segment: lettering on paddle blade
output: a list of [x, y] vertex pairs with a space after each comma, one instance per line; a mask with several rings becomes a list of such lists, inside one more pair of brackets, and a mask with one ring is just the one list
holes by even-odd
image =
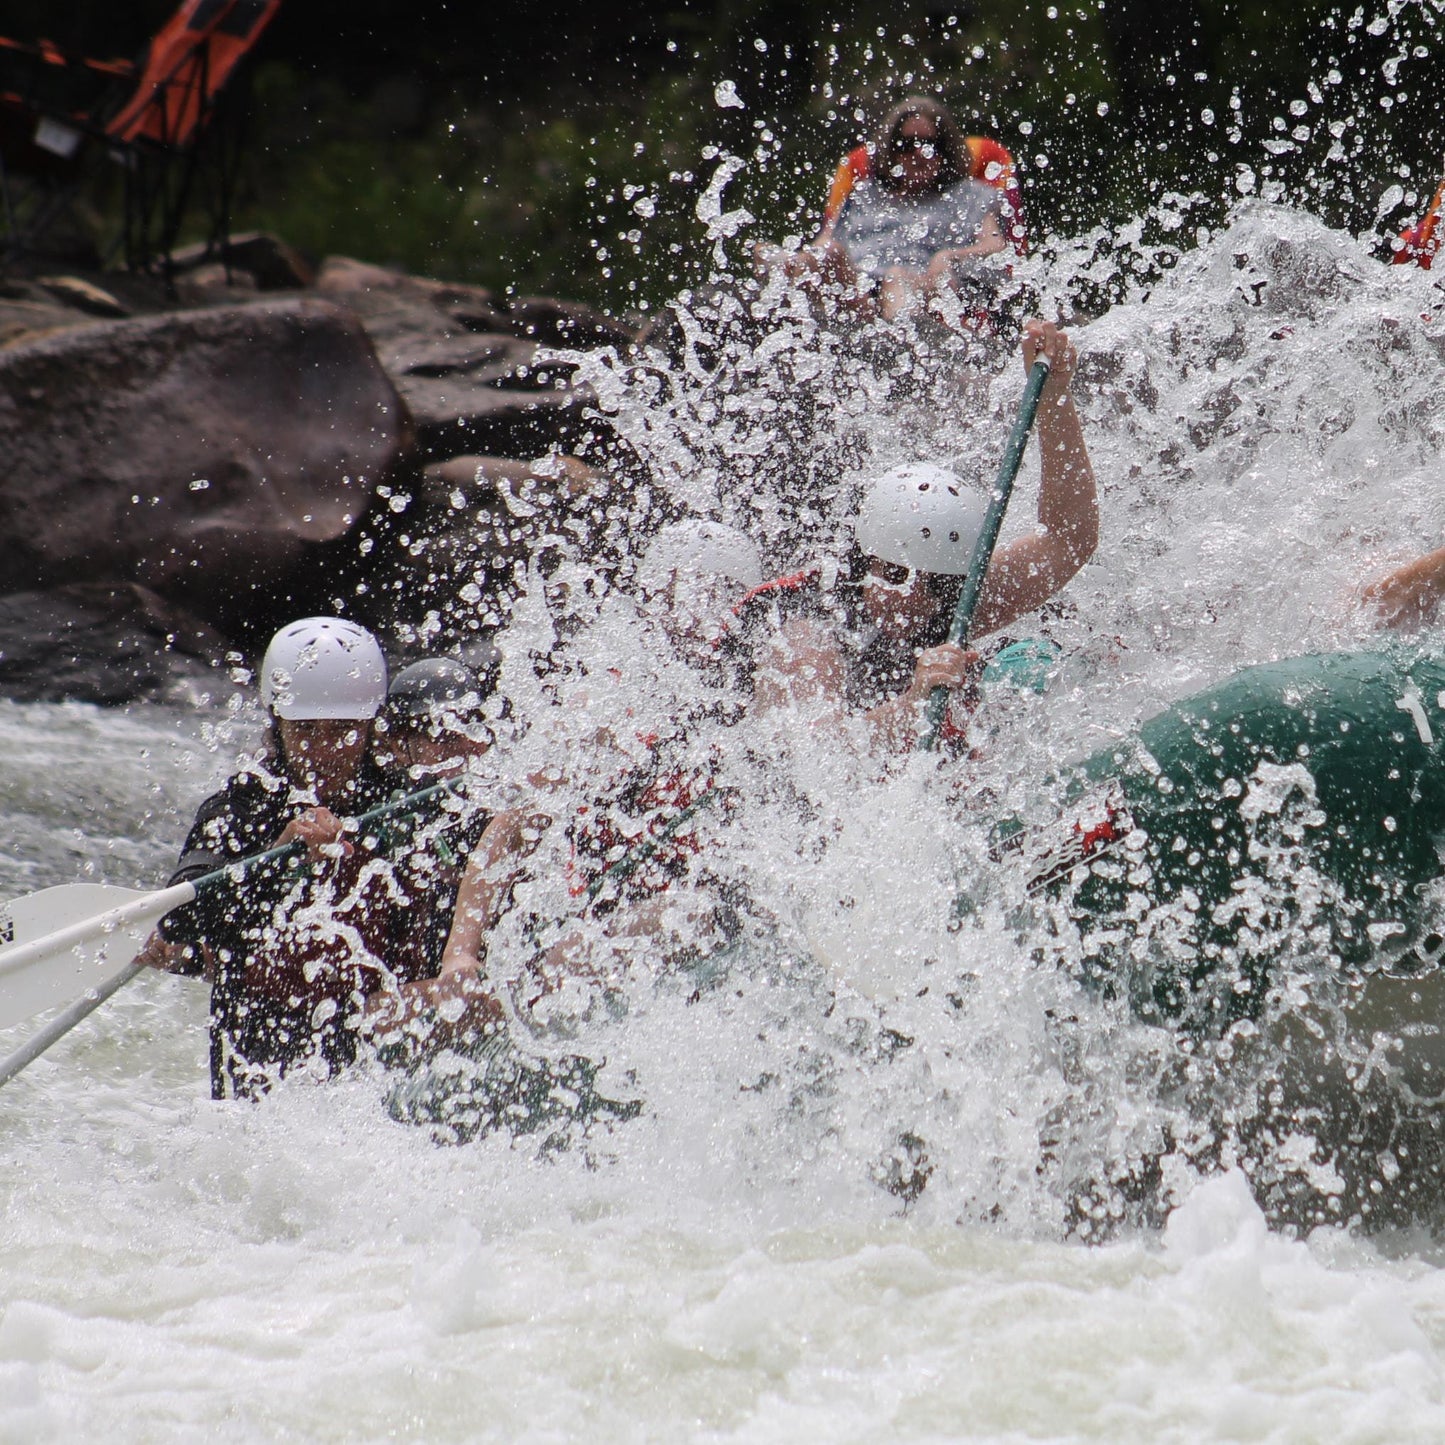
[[0, 946], [4, 946], [13, 942], [15, 937], [15, 931], [12, 913], [8, 905], [0, 905]]
[[1428, 747], [1433, 746], [1434, 740], [1433, 733], [1424, 708], [1422, 696], [1413, 680], [1408, 680], [1403, 696], [1395, 700], [1395, 708], [1409, 714], [1414, 724], [1420, 742]]

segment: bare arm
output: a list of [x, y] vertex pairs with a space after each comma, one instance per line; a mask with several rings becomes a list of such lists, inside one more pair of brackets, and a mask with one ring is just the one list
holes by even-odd
[[874, 748], [884, 752], [906, 752], [916, 745], [920, 732], [922, 709], [936, 687], [942, 686], [956, 693], [976, 683], [982, 671], [982, 660], [977, 652], [948, 642], [923, 652], [919, 657], [912, 682], [905, 691], [868, 711], [866, 715]]
[[1384, 625], [1400, 628], [1411, 628], [1424, 623], [1435, 613], [1445, 595], [1445, 548], [1440, 548], [1394, 570], [1365, 588], [1362, 596], [1365, 603], [1376, 608]]
[[1098, 544], [1098, 509], [1096, 485], [1078, 414], [1068, 393], [1078, 357], [1068, 337], [1053, 324], [1032, 320], [1024, 330], [1023, 354], [1026, 371], [1041, 351], [1051, 361], [1050, 377], [1042, 395], [1037, 424], [1042, 463], [1037, 531], [997, 550], [988, 571], [974, 618], [973, 635], [980, 636], [996, 630], [1042, 605], [1066, 585], [1092, 556]]
[[459, 972], [445, 976], [402, 984], [398, 990], [373, 993], [367, 997], [363, 1023], [375, 1039], [386, 1043], [405, 1027], [414, 1040], [421, 1039], [432, 1048], [475, 1037], [478, 1030], [507, 1016], [505, 1007], [486, 982], [474, 972]]
[[760, 713], [779, 707], [801, 708], [826, 714], [831, 710], [841, 717], [846, 676], [846, 665], [836, 640], [807, 618], [791, 618], [784, 622], [779, 636], [762, 654], [756, 672], [753, 703], [755, 712]]
[[946, 281], [950, 267], [957, 261], [986, 257], [997, 253], [1005, 248], [1007, 243], [996, 217], [990, 212], [979, 229], [978, 239], [966, 246], [944, 248], [932, 256], [926, 274], [930, 280]]

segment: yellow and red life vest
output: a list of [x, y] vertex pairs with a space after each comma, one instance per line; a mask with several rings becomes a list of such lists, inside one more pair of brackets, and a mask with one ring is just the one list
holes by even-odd
[[[969, 136], [967, 142], [972, 161], [971, 177], [1001, 190], [1004, 198], [1005, 233], [1019, 257], [1027, 254], [1027, 244], [1021, 194], [1012, 155], [1000, 142], [987, 137]], [[830, 233], [849, 195], [857, 184], [871, 175], [872, 159], [867, 146], [859, 146], [848, 154], [835, 172], [824, 208], [823, 230]]]
[[1406, 229], [1400, 236], [1401, 247], [1392, 255], [1392, 264], [1414, 264], [1425, 270], [1431, 269], [1436, 252], [1440, 244], [1438, 229], [1442, 205], [1445, 201], [1445, 181], [1441, 182], [1427, 211], [1415, 225]]

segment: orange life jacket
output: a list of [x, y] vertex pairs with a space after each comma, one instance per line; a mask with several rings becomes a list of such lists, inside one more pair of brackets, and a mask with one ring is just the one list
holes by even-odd
[[[969, 136], [967, 142], [972, 160], [972, 178], [993, 186], [1003, 193], [1005, 234], [1020, 257], [1027, 254], [1027, 246], [1022, 199], [1012, 155], [1000, 142], [987, 137]], [[825, 233], [831, 231], [847, 198], [857, 183], [868, 178], [873, 168], [868, 146], [859, 146], [842, 161], [834, 175], [825, 204], [823, 226]]]
[[1437, 233], [1442, 205], [1445, 201], [1445, 181], [1441, 182], [1427, 211], [1416, 224], [1402, 232], [1400, 238], [1401, 246], [1392, 256], [1392, 264], [1414, 264], [1425, 270], [1431, 269], [1433, 260], [1440, 243]]

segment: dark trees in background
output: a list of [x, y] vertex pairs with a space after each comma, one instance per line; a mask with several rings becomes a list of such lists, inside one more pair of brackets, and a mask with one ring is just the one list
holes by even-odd
[[[1259, 194], [1304, 205], [1353, 232], [1394, 230], [1429, 199], [1441, 164], [1441, 0], [1420, 0], [1389, 16], [1383, 0], [1357, 7], [1353, 0], [1030, 0], [911, 4], [858, 0], [845, 12], [812, 0], [694, 0], [694, 4], [487, 7], [455, 0], [348, 0], [344, 7], [289, 0], [261, 47], [243, 221], [272, 226], [309, 251], [341, 251], [467, 280], [587, 297], [626, 311], [659, 300], [712, 264], [695, 209], [723, 154], [747, 162], [725, 191], [724, 207], [749, 212], [738, 239], [809, 232], [832, 165], [891, 99], [908, 90], [940, 91], [970, 125], [997, 135], [1018, 155], [1034, 228], [1075, 235], [1162, 210], [1179, 219], [1145, 229], [1177, 245], [1220, 221], [1241, 194]], [[102, 54], [127, 54], [171, 12], [169, 0], [8, 1], [0, 29]], [[741, 105], [718, 104], [721, 82], [730, 82]]]

